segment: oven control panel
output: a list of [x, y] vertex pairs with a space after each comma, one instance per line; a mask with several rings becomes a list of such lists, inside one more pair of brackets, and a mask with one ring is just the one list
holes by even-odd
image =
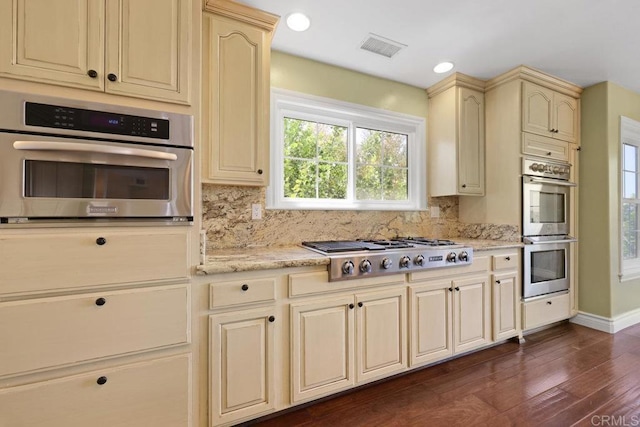
[[553, 162], [549, 161], [526, 158], [523, 161], [523, 169], [522, 171], [523, 175], [535, 176], [559, 179], [567, 181], [569, 180], [571, 171], [571, 163]]

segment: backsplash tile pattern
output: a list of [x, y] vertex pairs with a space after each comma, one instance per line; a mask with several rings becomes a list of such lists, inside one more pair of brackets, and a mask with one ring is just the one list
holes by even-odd
[[261, 203], [264, 207], [266, 188], [251, 187], [227, 186], [204, 184], [202, 188], [203, 208], [203, 228], [207, 231], [207, 249], [219, 249], [252, 246], [287, 245], [298, 244], [302, 241], [329, 240], [392, 238], [398, 236], [461, 237], [512, 240], [508, 238], [518, 234], [518, 227], [459, 224], [458, 219], [458, 197], [439, 197], [429, 199], [429, 206], [437, 206], [441, 209], [439, 218], [431, 218], [429, 211], [412, 212], [380, 211], [310, 211], [288, 210], [263, 210], [263, 220], [251, 220], [251, 203]]

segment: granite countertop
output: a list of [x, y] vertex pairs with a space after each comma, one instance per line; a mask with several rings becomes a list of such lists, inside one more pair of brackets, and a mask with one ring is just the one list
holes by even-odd
[[[197, 266], [198, 274], [206, 275], [211, 274], [282, 268], [329, 265], [329, 257], [300, 246], [267, 246], [263, 247], [253, 247], [226, 249], [218, 249], [207, 252], [205, 264]], [[473, 247], [474, 251], [478, 251], [513, 248], [522, 248], [523, 244], [518, 242], [491, 240], [467, 239], [453, 238], [458, 243]]]

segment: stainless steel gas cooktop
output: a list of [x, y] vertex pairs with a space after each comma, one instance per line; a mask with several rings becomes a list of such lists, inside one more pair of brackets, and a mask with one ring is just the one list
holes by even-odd
[[402, 273], [427, 269], [471, 264], [473, 257], [473, 249], [450, 240], [434, 239], [418, 237], [408, 237], [389, 240], [352, 240], [303, 242], [302, 245], [317, 252], [325, 254], [330, 257], [329, 274], [329, 280], [334, 281]]

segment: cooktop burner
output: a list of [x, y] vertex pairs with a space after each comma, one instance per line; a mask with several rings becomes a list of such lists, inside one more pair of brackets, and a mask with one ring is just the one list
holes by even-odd
[[329, 275], [329, 281], [343, 280], [398, 273], [434, 268], [472, 264], [473, 249], [462, 245], [450, 240], [416, 237], [398, 238], [390, 240], [357, 240], [315, 241], [302, 242], [302, 246], [330, 256]]

